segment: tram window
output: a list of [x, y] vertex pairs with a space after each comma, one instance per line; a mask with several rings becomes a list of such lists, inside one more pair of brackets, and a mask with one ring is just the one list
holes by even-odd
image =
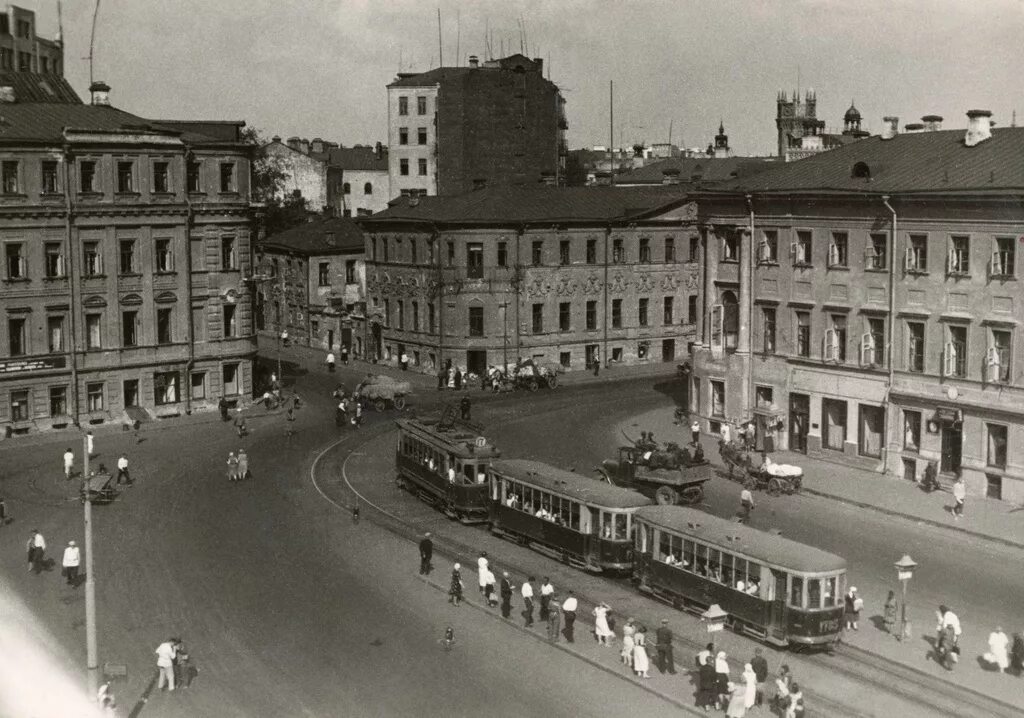
[[746, 590], [747, 584], [747, 580], [746, 576], [747, 572], [747, 560], [735, 556], [734, 561], [734, 586], [739, 590]]
[[683, 567], [692, 571], [694, 568], [694, 543], [689, 540], [684, 540], [683, 545], [683, 554], [682, 558], [683, 562]]
[[795, 576], [791, 576], [789, 605], [794, 607], [801, 608], [803, 607], [803, 579]]
[[830, 607], [838, 604], [837, 581], [837, 577], [831, 577], [822, 579], [823, 587], [823, 607]]
[[761, 581], [761, 569], [760, 565], [753, 562], [747, 562], [747, 568], [746, 591], [749, 594], [754, 595], [758, 594]]
[[671, 536], [663, 531], [660, 532], [659, 549], [659, 553], [656, 559], [664, 561], [671, 552]]
[[733, 586], [733, 555], [722, 552], [721, 557], [721, 579], [724, 584], [728, 586]]
[[808, 604], [808, 608], [815, 609], [822, 607], [821, 582], [819, 579], [809, 579], [807, 582]]
[[462, 472], [466, 483], [471, 484], [476, 483], [476, 468], [474, 464], [470, 463], [467, 463], [462, 465]]
[[720, 550], [709, 548], [708, 551], [708, 561], [707, 565], [708, 569], [708, 576], [721, 584]]
[[581, 530], [580, 507], [579, 503], [572, 502], [570, 505], [570, 527], [577, 532]]
[[708, 576], [707, 565], [707, 547], [698, 543], [695, 547], [696, 549], [696, 558], [695, 562], [696, 572], [703, 576]]

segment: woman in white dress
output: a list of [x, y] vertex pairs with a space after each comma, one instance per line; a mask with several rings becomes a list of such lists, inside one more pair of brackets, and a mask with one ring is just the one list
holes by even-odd
[[633, 664], [634, 671], [638, 677], [649, 678], [649, 658], [647, 654], [645, 635], [642, 629], [638, 628], [634, 637]]
[[991, 663], [994, 663], [999, 669], [1004, 674], [1009, 666], [1009, 654], [1008, 650], [1009, 640], [1007, 636], [1001, 627], [997, 627], [995, 631], [991, 633], [988, 640]]
[[746, 710], [751, 709], [756, 704], [757, 682], [757, 676], [749, 662], [744, 665], [743, 677], [744, 683], [744, 706]]
[[633, 619], [631, 617], [623, 627], [623, 635], [622, 646], [620, 656], [623, 664], [632, 667], [633, 659], [634, 642], [633, 637], [635, 632]]
[[614, 632], [610, 629], [607, 616], [611, 608], [603, 602], [593, 609], [593, 614], [595, 618], [595, 635], [599, 643], [607, 646], [611, 645], [608, 639], [614, 637]]

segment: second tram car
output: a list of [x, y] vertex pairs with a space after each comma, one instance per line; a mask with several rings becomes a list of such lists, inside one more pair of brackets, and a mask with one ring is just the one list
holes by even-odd
[[638, 508], [652, 504], [650, 499], [635, 491], [614, 486], [539, 462], [524, 460], [497, 460], [490, 465], [491, 531], [497, 534], [508, 536], [568, 563], [590, 571], [627, 572], [632, 566], [632, 548], [633, 514]]
[[681, 507], [654, 506], [638, 509], [633, 516], [635, 527], [634, 577], [641, 591], [658, 596], [679, 608], [700, 612], [715, 603], [728, 613], [727, 622], [737, 631], [752, 634], [771, 644], [792, 647], [826, 645], [835, 642], [840, 634], [844, 603], [846, 563], [843, 558], [807, 545], [692, 509]]
[[500, 456], [500, 451], [466, 425], [443, 420], [401, 419], [396, 422], [399, 429], [396, 457], [397, 483], [413, 490], [425, 501], [439, 507], [444, 513], [465, 523], [487, 522], [489, 510], [487, 470], [491, 462]]

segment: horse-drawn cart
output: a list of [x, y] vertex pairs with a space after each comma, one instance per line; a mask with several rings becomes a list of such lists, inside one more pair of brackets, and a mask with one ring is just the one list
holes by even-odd
[[799, 492], [802, 486], [803, 469], [798, 466], [774, 463], [767, 455], [763, 463], [757, 464], [752, 460], [750, 454], [731, 443], [719, 442], [719, 452], [728, 470], [729, 478], [743, 483], [745, 488], [764, 490], [771, 495], [790, 494]]
[[94, 504], [109, 504], [116, 500], [120, 493], [117, 489], [111, 486], [112, 476], [108, 473], [94, 473], [83, 480], [81, 489], [80, 496], [82, 502], [88, 501]]
[[358, 385], [355, 391], [356, 396], [372, 404], [376, 411], [385, 411], [389, 405], [400, 411], [404, 410], [407, 405], [407, 397], [412, 394], [412, 387], [410, 382], [396, 380], [387, 375], [380, 374], [376, 375], [371, 374]]

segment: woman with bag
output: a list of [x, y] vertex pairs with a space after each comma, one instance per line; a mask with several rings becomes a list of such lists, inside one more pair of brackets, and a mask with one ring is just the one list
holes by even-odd
[[898, 603], [895, 597], [895, 592], [890, 590], [883, 609], [883, 617], [885, 630], [891, 635], [895, 635], [895, 627], [898, 607]]
[[463, 596], [463, 584], [460, 571], [461, 567], [459, 563], [455, 563], [453, 567], [450, 584], [449, 595], [449, 603], [454, 603], [455, 607], [459, 605]]
[[717, 693], [716, 708], [724, 707], [728, 705], [730, 693], [729, 669], [726, 652], [720, 650], [715, 659], [714, 665], [716, 676], [716, 689]]

